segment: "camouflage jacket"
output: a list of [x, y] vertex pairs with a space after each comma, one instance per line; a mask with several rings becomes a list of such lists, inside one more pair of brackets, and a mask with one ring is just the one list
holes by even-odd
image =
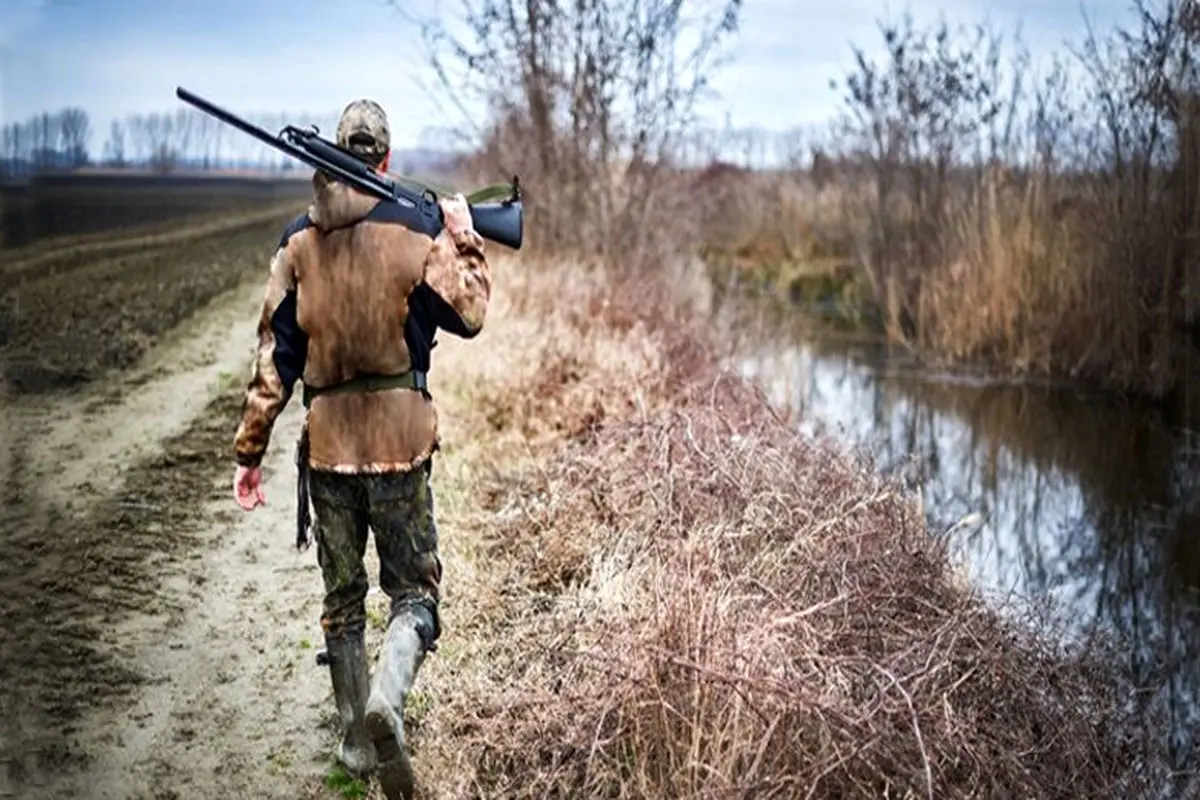
[[[287, 228], [271, 261], [258, 332], [257, 353], [234, 445], [237, 464], [256, 467], [263, 458], [275, 421], [288, 402], [298, 379], [313, 388], [329, 387], [362, 375], [395, 375], [412, 369], [427, 372], [437, 328], [468, 339], [480, 333], [490, 297], [491, 277], [481, 237], [471, 229], [454, 237], [445, 229], [434, 239], [403, 226], [393, 204], [380, 202], [318, 173], [314, 178], [314, 199], [309, 209]], [[348, 473], [406, 471], [421, 465], [438, 446], [438, 419], [429, 394], [409, 388], [317, 395], [307, 415], [311, 468]]]

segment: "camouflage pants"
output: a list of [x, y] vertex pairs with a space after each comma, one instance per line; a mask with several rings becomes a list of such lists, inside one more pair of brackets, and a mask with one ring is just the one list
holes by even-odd
[[410, 472], [352, 475], [313, 470], [308, 474], [318, 561], [322, 571], [325, 593], [321, 623], [326, 634], [336, 636], [365, 628], [365, 600], [368, 590], [368, 577], [364, 561], [368, 531], [373, 531], [380, 564], [380, 588], [390, 598], [392, 616], [414, 605], [426, 605], [434, 621], [433, 639], [441, 632], [438, 608], [442, 567], [438, 554], [432, 490], [429, 483], [430, 463]]

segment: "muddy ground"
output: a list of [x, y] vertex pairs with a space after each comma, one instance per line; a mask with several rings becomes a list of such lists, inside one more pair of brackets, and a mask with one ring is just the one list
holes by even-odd
[[0, 421], [0, 488], [4, 501], [0, 579], [0, 687], [0, 796], [30, 798], [297, 797], [327, 772], [333, 720], [327, 673], [313, 662], [319, 642], [320, 580], [312, 550], [298, 555], [293, 546], [294, 474], [289, 460], [300, 417], [295, 406], [284, 413], [265, 467], [268, 507], [248, 516], [233, 506], [228, 487], [232, 472], [229, 448], [247, 370], [268, 259], [284, 225], [300, 208], [291, 207], [161, 241], [71, 249], [37, 262], [0, 258], [0, 365], [5, 379]]

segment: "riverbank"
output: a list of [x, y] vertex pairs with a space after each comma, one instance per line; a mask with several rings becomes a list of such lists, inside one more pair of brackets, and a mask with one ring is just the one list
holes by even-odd
[[[1133, 241], [1132, 222], [1105, 218], [1097, 197], [1078, 198], [1080, 178], [997, 176], [963, 179], [952, 209], [927, 214], [942, 221], [926, 242], [910, 241], [915, 223], [908, 207], [881, 216], [871, 205], [876, 180], [860, 168], [818, 188], [809, 172], [738, 173], [722, 178], [719, 208], [739, 208], [742, 216], [709, 233], [702, 250], [714, 279], [753, 297], [780, 304], [824, 330], [855, 335], [895, 347], [931, 367], [984, 374], [1013, 383], [1068, 383], [1079, 388], [1169, 403], [1188, 387], [1193, 364], [1200, 355], [1200, 327], [1193, 272], [1182, 252], [1159, 253], [1160, 243], [1182, 237], [1172, 232]], [[882, 230], [905, 230], [904, 255], [877, 253]], [[1102, 176], [1093, 176], [1091, 192], [1100, 195]], [[763, 206], [779, 206], [774, 213], [762, 213]]]
[[418, 766], [429, 797], [669, 797], [705, 793], [764, 796], [863, 794], [1060, 796], [1063, 791], [1101, 796], [1141, 796], [1163, 771], [1145, 722], [1120, 712], [1123, 688], [1100, 644], [1086, 653], [1066, 653], [1051, 637], [985, 605], [964, 583], [938, 537], [929, 535], [918, 505], [838, 442], [801, 437], [752, 387], [717, 369], [716, 347], [702, 333], [703, 292], [681, 307], [679, 289], [706, 285], [684, 273], [671, 276], [672, 291], [650, 281], [611, 283], [603, 272], [502, 263], [496, 304], [485, 335], [490, 358], [472, 358], [476, 343], [443, 344], [439, 397], [453, 425], [435, 481], [444, 498], [448, 635], [437, 656], [428, 661], [412, 710]]

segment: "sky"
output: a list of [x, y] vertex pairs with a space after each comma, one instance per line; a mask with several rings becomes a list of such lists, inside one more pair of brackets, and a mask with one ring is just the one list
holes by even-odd
[[[92, 152], [98, 152], [114, 117], [179, 108], [174, 90], [178, 84], [238, 113], [289, 111], [333, 116], [355, 96], [373, 97], [389, 111], [395, 147], [414, 146], [428, 128], [455, 124], [455, 112], [440, 107], [414, 78], [431, 79], [420, 55], [418, 28], [386, 0], [103, 0], [0, 0], [0, 119], [6, 122], [70, 105], [83, 107], [92, 118]], [[1043, 57], [1082, 35], [1084, 9], [1101, 28], [1129, 15], [1127, 0], [1013, 0], [992, 4], [980, 0], [910, 0], [906, 3], [849, 0], [817, 3], [795, 0], [745, 0], [740, 31], [731, 51], [732, 61], [713, 81], [719, 96], [702, 109], [709, 122], [781, 132], [824, 123], [839, 109], [839, 94], [828, 86], [852, 63], [852, 43], [876, 54], [881, 46], [876, 21], [910, 11], [918, 23], [935, 21], [941, 14], [953, 23], [989, 20], [1010, 31], [1018, 22], [1035, 57]], [[431, 10], [439, 0], [406, 0], [406, 9]], [[451, 9], [458, 0], [442, 0]], [[468, 109], [478, 123], [478, 109]]]

